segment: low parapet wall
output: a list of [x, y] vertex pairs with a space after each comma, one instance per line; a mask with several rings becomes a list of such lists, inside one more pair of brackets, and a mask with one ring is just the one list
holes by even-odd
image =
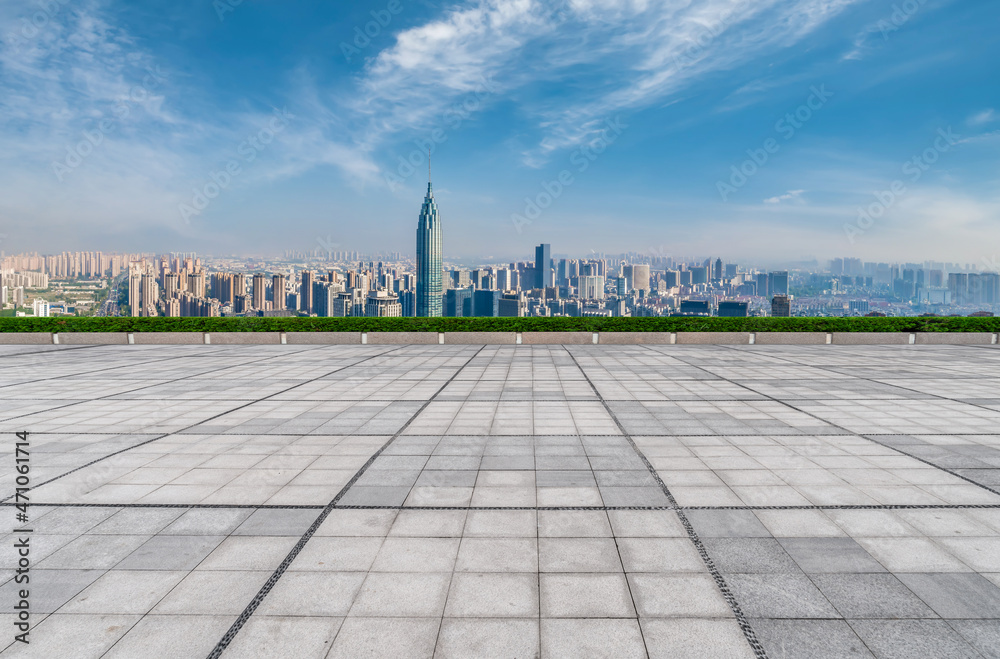
[[977, 332], [932, 332], [918, 333], [842, 332], [828, 333], [804, 332], [772, 332], [750, 333], [720, 332], [466, 332], [223, 332], [177, 332], [119, 333], [115, 332], [13, 333], [0, 333], [0, 345], [178, 345], [189, 344], [224, 345], [330, 345], [347, 344], [362, 345], [455, 344], [474, 345], [976, 345], [982, 346], [997, 345], [1000, 338], [997, 334]]

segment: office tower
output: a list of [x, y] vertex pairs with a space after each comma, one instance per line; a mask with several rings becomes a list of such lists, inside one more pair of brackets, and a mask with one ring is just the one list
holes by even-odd
[[772, 308], [771, 315], [774, 317], [790, 317], [790, 298], [786, 295], [775, 295], [772, 300]]
[[628, 282], [625, 276], [618, 276], [614, 281], [616, 288], [616, 294], [620, 297], [625, 297], [628, 293]]
[[427, 193], [418, 219], [416, 254], [417, 283], [416, 288], [416, 315], [420, 317], [434, 317], [442, 315], [442, 265], [443, 243], [442, 229], [438, 211], [432, 190], [432, 185], [429, 179]]
[[477, 290], [473, 292], [473, 315], [479, 317], [496, 317], [498, 314], [498, 305], [501, 293], [497, 291], [483, 290]]
[[718, 317], [747, 317], [748, 313], [748, 302], [730, 301], [720, 301], [718, 308]]
[[337, 296], [337, 292], [332, 284], [325, 281], [314, 281], [312, 284], [312, 312], [321, 317], [333, 317], [334, 300]]
[[579, 277], [579, 289], [578, 298], [585, 300], [603, 300], [605, 297], [605, 281], [603, 276], [596, 276], [588, 275]]
[[301, 285], [300, 289], [301, 299], [300, 306], [301, 310], [308, 314], [313, 312], [313, 273], [310, 271], [303, 271], [301, 277]]
[[568, 285], [568, 263], [567, 259], [560, 259], [556, 264], [556, 284], [560, 286], [564, 286]]
[[723, 280], [723, 263], [720, 257], [715, 263], [714, 270], [712, 280]]
[[664, 272], [663, 279], [666, 288], [669, 289], [679, 286], [679, 281], [678, 272], [673, 270], [668, 270]]
[[261, 310], [265, 309], [266, 295], [266, 288], [267, 288], [265, 275], [258, 273], [253, 276], [252, 305], [255, 310]]
[[277, 274], [272, 276], [272, 309], [277, 310], [283, 310], [287, 308], [286, 297], [286, 287], [284, 275]]
[[471, 302], [472, 293], [469, 288], [455, 288], [447, 291], [445, 299], [444, 311], [444, 315], [448, 317], [464, 317], [472, 315]]
[[756, 275], [757, 291], [757, 295], [763, 297], [770, 297], [771, 294], [770, 289], [770, 277], [765, 273], [760, 273]]
[[853, 314], [865, 315], [869, 313], [870, 309], [870, 302], [866, 299], [859, 300], [853, 300], [849, 301], [849, 311]]
[[725, 279], [731, 279], [736, 277], [738, 273], [738, 264], [725, 264], [724, 269], [724, 273]]
[[650, 266], [647, 264], [636, 264], [632, 266], [633, 277], [632, 278], [632, 284], [633, 290], [643, 291], [648, 293], [650, 290]]
[[683, 300], [680, 305], [680, 313], [684, 314], [709, 315], [710, 313], [710, 302], [707, 300]]
[[787, 296], [789, 291], [788, 280], [788, 271], [776, 271], [769, 274], [769, 294], [774, 295]]
[[552, 267], [551, 250], [551, 245], [542, 243], [535, 248], [535, 288], [543, 288], [552, 285], [551, 280], [550, 271]]
[[365, 304], [365, 317], [402, 317], [402, 307], [397, 296], [384, 289], [379, 289], [368, 293]]
[[416, 297], [415, 290], [411, 289], [399, 291], [398, 295], [402, 310], [402, 317], [414, 317], [416, 309]]
[[630, 293], [634, 288], [634, 274], [632, 265], [623, 265], [621, 269], [621, 273], [620, 277], [625, 280], [625, 294]]
[[523, 292], [502, 293], [498, 301], [498, 317], [523, 317], [526, 312], [526, 301]]

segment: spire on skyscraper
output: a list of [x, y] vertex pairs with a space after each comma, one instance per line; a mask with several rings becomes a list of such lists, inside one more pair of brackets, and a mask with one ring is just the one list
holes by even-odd
[[431, 153], [428, 149], [428, 190], [419, 217], [417, 232], [416, 264], [417, 268], [416, 316], [442, 316], [442, 231], [438, 211], [432, 190]]

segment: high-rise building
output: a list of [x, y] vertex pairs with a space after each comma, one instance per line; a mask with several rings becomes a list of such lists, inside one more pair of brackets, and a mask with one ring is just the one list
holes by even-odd
[[286, 288], [284, 275], [277, 274], [272, 276], [272, 309], [277, 310], [283, 310], [287, 308], [286, 299]]
[[266, 279], [265, 275], [258, 273], [253, 276], [252, 305], [255, 310], [264, 310], [266, 306], [265, 304], [266, 298]]
[[501, 293], [499, 291], [483, 290], [477, 290], [473, 292], [473, 315], [479, 317], [497, 317], [499, 310], [499, 301]]
[[177, 274], [173, 273], [167, 273], [163, 275], [164, 294], [165, 298], [169, 300], [179, 293], [179, 278]]
[[145, 274], [141, 276], [141, 316], [157, 316], [156, 305], [158, 299], [158, 289], [155, 277], [150, 270]]
[[384, 289], [380, 289], [368, 293], [365, 305], [365, 317], [402, 317], [402, 307], [397, 296]]
[[237, 273], [233, 275], [233, 280], [232, 287], [235, 305], [235, 296], [241, 296], [245, 297], [247, 294], [246, 275], [242, 273]]
[[498, 303], [498, 317], [524, 317], [526, 309], [526, 301], [523, 292], [502, 293]]
[[442, 229], [437, 206], [433, 195], [431, 182], [429, 180], [427, 193], [420, 213], [417, 230], [416, 261], [417, 278], [416, 291], [416, 315], [420, 317], [438, 317], [442, 315], [442, 295], [443, 287], [442, 276], [443, 242]]
[[788, 279], [788, 271], [776, 271], [769, 274], [769, 291], [771, 295], [776, 295], [787, 296], [789, 292]]
[[790, 317], [790, 298], [786, 295], [775, 295], [772, 300], [772, 308], [771, 315], [774, 317]]
[[551, 250], [551, 245], [542, 243], [535, 248], [535, 288], [544, 288], [553, 284], [550, 281], [550, 272], [552, 267]]
[[310, 271], [303, 271], [301, 277], [301, 285], [300, 289], [301, 295], [301, 300], [300, 304], [301, 310], [308, 314], [313, 312], [313, 273]]
[[468, 288], [454, 288], [447, 291], [445, 302], [444, 315], [448, 317], [464, 317], [472, 315], [471, 301], [472, 291]]
[[201, 271], [189, 274], [187, 290], [196, 298], [204, 298], [205, 296], [206, 280], [204, 271]]
[[764, 297], [769, 297], [771, 293], [770, 284], [770, 277], [764, 273], [760, 273], [756, 275], [757, 291], [757, 295]]
[[603, 276], [588, 276], [579, 276], [579, 298], [585, 300], [603, 300], [605, 297], [605, 280]]

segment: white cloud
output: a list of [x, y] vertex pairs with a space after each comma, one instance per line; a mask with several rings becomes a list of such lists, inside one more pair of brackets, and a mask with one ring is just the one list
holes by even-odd
[[763, 200], [764, 203], [769, 204], [779, 204], [785, 201], [801, 201], [801, 196], [806, 190], [790, 190], [785, 194], [769, 198]]
[[[542, 136], [524, 153], [525, 162], [540, 163], [554, 150], [574, 146], [592, 137], [603, 120], [624, 112], [660, 104], [711, 72], [732, 68], [752, 58], [793, 45], [849, 6], [863, 0], [683, 0], [569, 0], [552, 5], [535, 0], [476, 0], [425, 24], [399, 33], [396, 42], [368, 64], [359, 83], [360, 96], [342, 105], [368, 120], [355, 139], [368, 150], [402, 132], [443, 127], [442, 116], [449, 106], [474, 93], [484, 79], [492, 80], [495, 91], [517, 104], [518, 110], [535, 125]], [[570, 81], [557, 95], [545, 92], [547, 83]]]
[[997, 120], [997, 116], [994, 109], [990, 108], [977, 113], [969, 117], [966, 121], [967, 125], [972, 126], [980, 126]]

